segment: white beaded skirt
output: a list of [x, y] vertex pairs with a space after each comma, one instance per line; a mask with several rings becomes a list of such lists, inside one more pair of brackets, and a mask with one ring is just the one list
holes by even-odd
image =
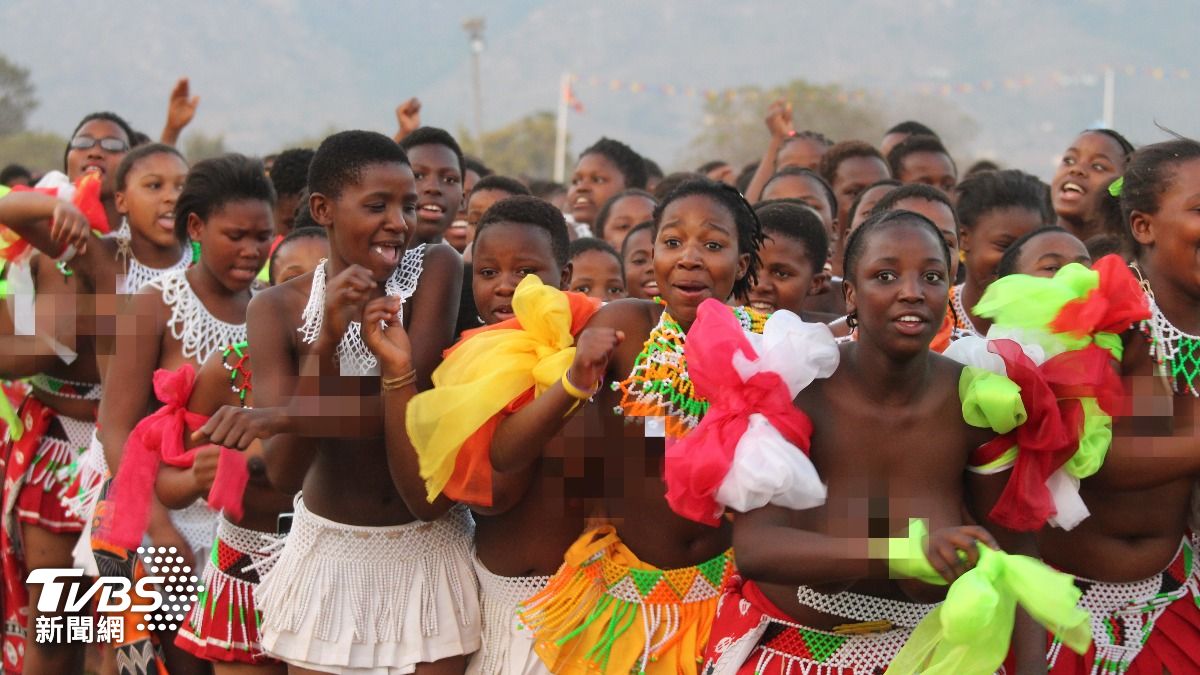
[[532, 632], [520, 620], [517, 613], [520, 603], [542, 590], [549, 582], [550, 576], [506, 577], [491, 573], [476, 557], [474, 561], [479, 581], [483, 623], [482, 649], [470, 658], [466, 675], [549, 675], [549, 671], [535, 652]]
[[307, 511], [301, 495], [296, 496], [293, 526], [274, 566], [263, 578], [256, 592], [257, 605], [263, 616], [260, 639], [263, 651], [290, 664], [322, 672], [382, 675], [413, 673], [417, 664], [474, 653], [480, 646], [480, 614], [478, 588], [473, 565], [473, 521], [467, 508], [458, 505], [436, 521], [384, 527], [369, 527], [340, 524]]

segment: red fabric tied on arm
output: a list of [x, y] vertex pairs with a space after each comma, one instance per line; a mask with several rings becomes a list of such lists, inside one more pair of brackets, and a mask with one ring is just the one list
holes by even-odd
[[[164, 405], [137, 425], [129, 436], [111, 492], [113, 520], [108, 535], [108, 542], [127, 549], [134, 549], [140, 544], [149, 522], [150, 506], [160, 462], [179, 468], [190, 468], [200, 447], [184, 450], [183, 435], [200, 428], [209, 417], [188, 411], [186, 407], [195, 383], [195, 366], [187, 363], [174, 371], [159, 369], [154, 374], [154, 389], [157, 397]], [[242, 498], [248, 475], [244, 455], [236, 451], [224, 449], [219, 460], [217, 476], [207, 500], [213, 509], [226, 508], [236, 513], [235, 520], [240, 519]], [[227, 459], [231, 453], [238, 456]]]

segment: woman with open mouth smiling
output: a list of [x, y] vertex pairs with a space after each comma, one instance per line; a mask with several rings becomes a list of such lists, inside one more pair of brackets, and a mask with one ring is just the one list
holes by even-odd
[[[65, 178], [78, 187], [91, 174], [101, 179], [96, 201], [80, 200], [89, 216], [68, 200], [38, 192], [16, 192], [0, 201], [0, 219], [42, 253], [28, 260], [38, 303], [23, 313], [35, 320], [36, 331], [5, 337], [0, 377], [30, 377], [34, 389], [20, 406], [20, 418], [38, 421], [22, 431], [23, 441], [0, 448], [0, 461], [6, 468], [4, 503], [12, 505], [20, 533], [26, 570], [78, 566], [95, 575], [89, 545], [76, 546], [85, 538], [104, 471], [94, 429], [103, 373], [112, 352], [113, 320], [119, 298], [168, 269], [191, 262], [190, 251], [175, 237], [173, 210], [188, 167], [176, 149], [154, 143], [129, 151], [132, 130], [114, 113], [93, 113], [82, 119], [64, 153]], [[27, 672], [67, 672], [83, 652], [67, 645], [41, 645], [14, 629], [5, 636], [6, 667], [21, 671], [19, 647], [23, 642]], [[39, 590], [34, 585], [29, 599], [28, 625], [36, 625]], [[107, 237], [95, 237], [92, 229], [116, 223], [130, 223]], [[24, 610], [27, 603], [19, 597], [8, 597], [5, 608]], [[9, 617], [7, 627], [21, 626], [25, 620]], [[19, 570], [6, 566], [5, 573], [23, 577]]]
[[[616, 330], [624, 338], [613, 351], [604, 377], [613, 387], [596, 386], [595, 404], [581, 413], [598, 433], [583, 439], [585, 457], [604, 457], [606, 474], [624, 489], [604, 491], [603, 509], [612, 524], [588, 530], [568, 552], [562, 568], [544, 592], [525, 602], [525, 621], [539, 642], [539, 653], [554, 673], [643, 672], [652, 675], [696, 675], [703, 645], [686, 636], [707, 636], [723, 583], [732, 574], [731, 529], [727, 521], [714, 528], [675, 515], [666, 501], [662, 469], [666, 444], [692, 431], [709, 404], [692, 389], [683, 352], [684, 336], [704, 299], [744, 297], [755, 280], [762, 234], [757, 216], [735, 188], [703, 178], [678, 185], [656, 210], [653, 262], [660, 295], [653, 300], [622, 299], [601, 308], [587, 326]], [[664, 570], [664, 578], [704, 577], [696, 569], [708, 575], [707, 587], [675, 592], [663, 585], [655, 592], [654, 611], [620, 593], [633, 569]], [[587, 601], [572, 590], [586, 586], [589, 570], [603, 567], [610, 581]], [[731, 309], [745, 330], [761, 332], [765, 315], [740, 307]], [[652, 618], [659, 611], [681, 619], [668, 625]]]
[[[1058, 225], [1069, 231], [1086, 244], [1090, 238], [1109, 233], [1103, 211], [1104, 203], [1111, 199], [1115, 210], [1115, 199], [1106, 192], [1110, 184], [1123, 173], [1128, 157], [1134, 150], [1132, 144], [1116, 131], [1104, 129], [1082, 131], [1064, 152], [1051, 183], [1051, 198]], [[1121, 228], [1126, 224], [1118, 222], [1114, 226]]]

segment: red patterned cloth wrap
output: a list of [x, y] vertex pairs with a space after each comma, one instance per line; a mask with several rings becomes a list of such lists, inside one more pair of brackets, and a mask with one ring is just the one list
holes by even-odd
[[0, 490], [0, 502], [3, 506], [3, 525], [0, 529], [0, 560], [4, 582], [0, 605], [3, 609], [4, 657], [5, 667], [17, 670], [21, 662], [28, 623], [26, 612], [29, 597], [24, 583], [27, 573], [20, 538], [21, 524], [33, 525], [53, 533], [67, 535], [81, 532], [84, 524], [79, 517], [69, 514], [63, 501], [66, 486], [63, 469], [73, 464], [86, 448], [86, 439], [94, 425], [90, 422], [61, 416], [30, 393], [16, 408], [22, 428], [19, 440], [8, 439], [0, 443], [0, 461], [3, 467], [3, 486]]
[[685, 356], [697, 394], [709, 401], [710, 408], [693, 432], [680, 439], [667, 439], [664, 472], [667, 502], [677, 514], [716, 527], [726, 506], [744, 512], [772, 503], [799, 510], [824, 504], [826, 490], [806, 453], [813, 427], [810, 418], [792, 404], [796, 394], [817, 378], [830, 376], [838, 365], [838, 346], [826, 325], [804, 322], [792, 312], [775, 312], [765, 324], [762, 335], [745, 332], [729, 308], [712, 299], [701, 304], [685, 343]]
[[254, 594], [261, 577], [273, 567], [273, 555], [283, 540], [284, 536], [240, 528], [223, 517], [218, 520], [217, 534], [211, 553], [210, 564], [205, 567], [202, 582], [204, 589], [176, 637], [176, 645], [197, 657], [212, 661], [259, 664], [279, 662], [261, 652], [258, 633], [263, 617], [255, 604]]
[[9, 440], [0, 445], [4, 459], [4, 511], [7, 529], [15, 526], [15, 521], [32, 524], [57, 534], [73, 534], [83, 531], [83, 518], [68, 511], [65, 499], [72, 478], [69, 470], [86, 451], [94, 426], [94, 422], [61, 416], [30, 393], [17, 409], [22, 421], [23, 431], [19, 440]]
[[722, 595], [704, 658], [703, 675], [789, 675], [793, 673], [818, 673], [822, 675], [881, 675], [912, 633], [912, 628], [897, 628], [873, 633], [843, 634], [813, 629], [797, 624], [763, 595], [754, 583], [734, 576]]
[[[134, 550], [141, 541], [148, 523], [151, 497], [160, 462], [179, 468], [190, 467], [199, 448], [184, 450], [183, 436], [201, 427], [208, 418], [185, 409], [195, 383], [195, 367], [191, 364], [186, 364], [174, 371], [159, 369], [154, 374], [154, 390], [163, 406], [140, 422], [129, 436], [120, 466], [111, 488], [108, 521], [95, 530], [93, 536], [121, 548]], [[218, 464], [217, 477], [206, 499], [211, 509], [228, 512], [235, 521], [242, 517], [242, 499], [248, 476], [244, 454], [223, 448]]]
[[1200, 572], [1197, 568], [1197, 555], [1200, 551], [1200, 540], [1195, 533], [1188, 533], [1171, 563], [1159, 574], [1140, 581], [1124, 583], [1113, 583], [1077, 578], [1075, 583], [1083, 593], [1079, 605], [1090, 613], [1094, 645], [1084, 654], [1080, 656], [1051, 639], [1046, 657], [1051, 675], [1147, 675], [1200, 673]]

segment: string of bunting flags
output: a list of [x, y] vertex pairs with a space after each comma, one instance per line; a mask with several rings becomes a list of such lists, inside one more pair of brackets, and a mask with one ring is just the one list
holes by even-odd
[[[961, 82], [919, 82], [891, 89], [857, 88], [839, 90], [835, 95], [839, 103], [861, 102], [868, 97], [881, 97], [916, 94], [926, 96], [936, 95], [945, 97], [995, 92], [1015, 92], [1040, 86], [1052, 88], [1101, 86], [1107, 69], [1123, 77], [1161, 81], [1190, 79], [1192, 73], [1186, 68], [1125, 66], [1103, 66], [1096, 70], [1067, 73], [1060, 71], [1043, 74], [1030, 74]], [[742, 100], [752, 102], [773, 98], [773, 93], [753, 87], [719, 89], [673, 84], [658, 84], [591, 75], [570, 74], [565, 94], [570, 105], [579, 113], [584, 109], [575, 91], [578, 86], [585, 86], [594, 90], [632, 94], [654, 94], [671, 97], [701, 98], [714, 101], [723, 98], [730, 101]], [[815, 88], [806, 95], [814, 100], [825, 95], [819, 88]]]

